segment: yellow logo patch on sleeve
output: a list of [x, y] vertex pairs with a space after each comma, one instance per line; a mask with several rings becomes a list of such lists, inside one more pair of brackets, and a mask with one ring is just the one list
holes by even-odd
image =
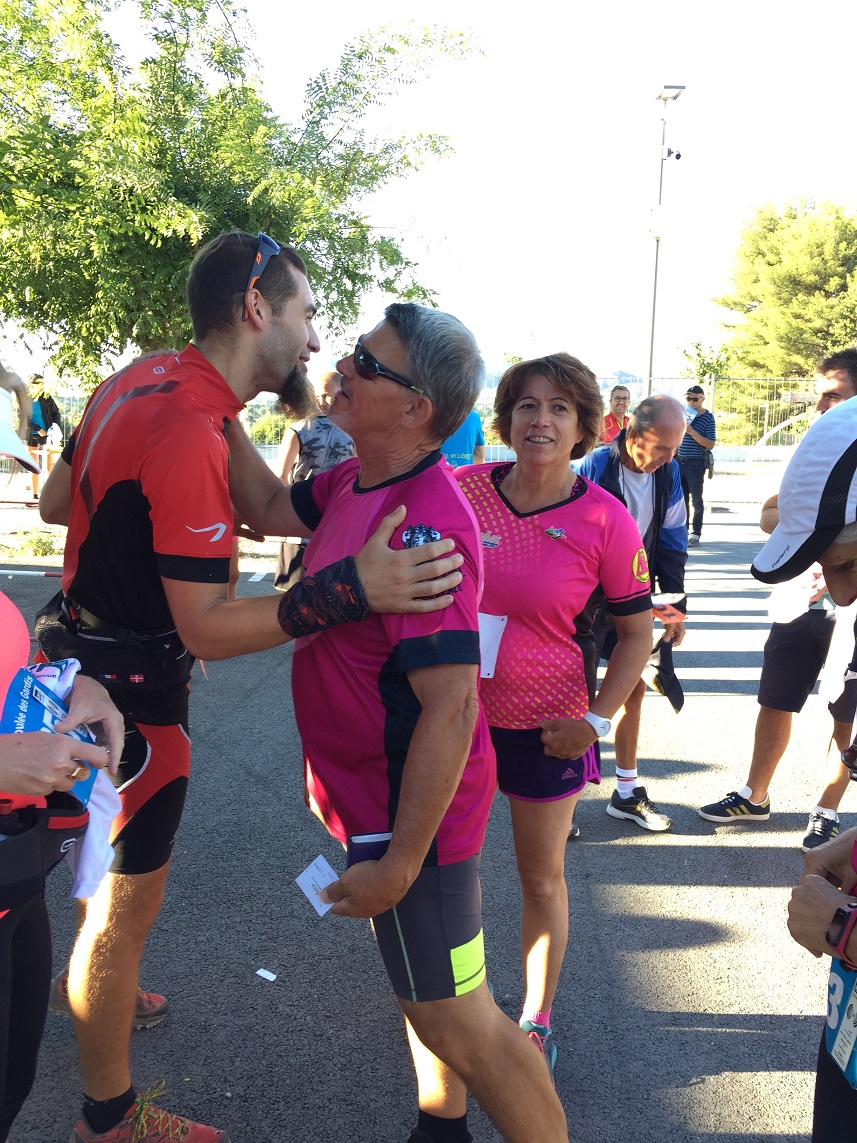
[[632, 570], [634, 577], [638, 582], [645, 583], [650, 582], [650, 574], [645, 550], [642, 546], [634, 556], [632, 563]]

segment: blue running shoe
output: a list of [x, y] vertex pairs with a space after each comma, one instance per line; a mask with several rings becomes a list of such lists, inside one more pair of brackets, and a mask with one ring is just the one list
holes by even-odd
[[835, 838], [839, 833], [839, 826], [838, 819], [832, 819], [824, 814], [813, 812], [809, 817], [807, 832], [803, 838], [801, 848], [805, 854]]
[[754, 821], [767, 821], [770, 816], [770, 801], [767, 795], [763, 803], [754, 803], [734, 790], [720, 801], [703, 806], [697, 812], [704, 819], [718, 823], [730, 823], [735, 822], [746, 823]]
[[520, 1025], [544, 1056], [548, 1067], [552, 1083], [554, 1083], [554, 1072], [557, 1056], [557, 1050], [551, 1029], [528, 1020], [522, 1020]]

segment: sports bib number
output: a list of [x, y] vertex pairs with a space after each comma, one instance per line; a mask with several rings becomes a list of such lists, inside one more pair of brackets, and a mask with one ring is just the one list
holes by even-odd
[[828, 1003], [826, 1037], [826, 1048], [853, 1088], [857, 1088], [857, 1055], [854, 1050], [857, 1039], [857, 972], [846, 969], [840, 960], [833, 959], [828, 984]]

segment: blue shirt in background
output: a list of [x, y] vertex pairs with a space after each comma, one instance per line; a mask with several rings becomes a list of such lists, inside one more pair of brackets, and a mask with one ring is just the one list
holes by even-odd
[[477, 412], [473, 409], [462, 425], [441, 447], [441, 451], [450, 465], [455, 468], [473, 464], [473, 448], [485, 445], [481, 420]]

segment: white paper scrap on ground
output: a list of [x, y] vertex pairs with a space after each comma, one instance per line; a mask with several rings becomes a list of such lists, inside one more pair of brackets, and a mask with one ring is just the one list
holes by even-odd
[[481, 662], [480, 675], [484, 678], [493, 678], [499, 647], [507, 622], [507, 616], [497, 616], [479, 612], [478, 617]]
[[262, 968], [256, 970], [256, 975], [257, 975], [270, 982], [276, 981], [277, 976], [273, 973], [266, 969]]
[[319, 894], [326, 886], [337, 880], [339, 876], [323, 855], [319, 855], [295, 880], [298, 886], [305, 894], [320, 916], [326, 914], [333, 905], [321, 902]]

